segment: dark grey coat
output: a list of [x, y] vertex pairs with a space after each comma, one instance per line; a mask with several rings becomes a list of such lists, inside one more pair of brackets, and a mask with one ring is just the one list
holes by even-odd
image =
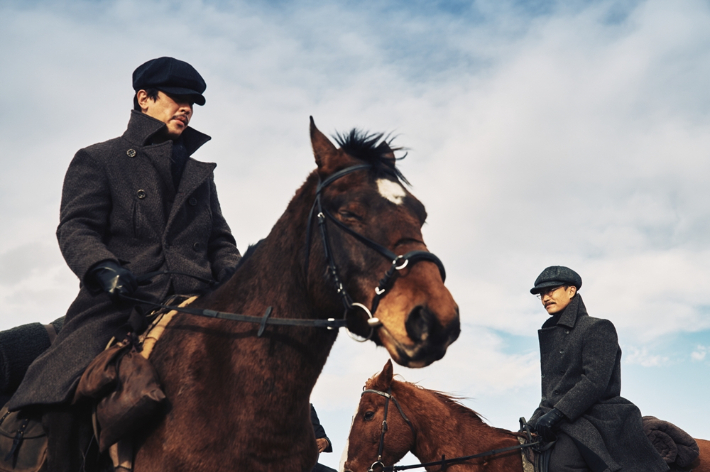
[[[52, 346], [31, 365], [21, 385], [9, 403], [11, 410], [31, 405], [63, 403], [69, 400], [83, 371], [91, 360], [104, 349], [110, 338], [127, 320], [131, 309], [119, 309], [86, 277], [92, 266], [104, 260], [115, 261], [137, 274], [160, 270], [179, 271], [214, 280], [223, 278], [240, 258], [234, 239], [221, 211], [213, 178], [214, 164], [188, 159], [178, 189], [174, 188], [171, 173], [172, 140], [151, 146], [151, 137], [164, 127], [163, 122], [133, 110], [126, 132], [120, 137], [79, 150], [71, 163], [65, 177], [57, 237], [65, 261], [81, 281], [80, 292], [66, 314], [65, 324]], [[205, 288], [204, 283], [186, 276], [160, 276], [137, 293], [140, 298], [162, 300], [170, 289], [176, 293], [193, 293]], [[189, 156], [211, 138], [188, 127], [182, 135]]]
[[542, 381], [542, 401], [529, 422], [534, 425], [540, 416], [554, 407], [561, 411], [565, 416], [560, 425], [561, 430], [591, 450], [607, 467], [607, 471], [640, 472], [663, 472], [669, 469], [643, 432], [640, 411], [634, 404], [620, 396], [621, 384], [620, 363], [621, 353], [615, 328], [610, 321], [589, 316], [580, 295], [576, 295], [565, 310], [547, 320], [539, 331]]

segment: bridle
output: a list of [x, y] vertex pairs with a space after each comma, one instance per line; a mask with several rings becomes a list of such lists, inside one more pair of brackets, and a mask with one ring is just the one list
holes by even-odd
[[[443, 264], [439, 258], [431, 252], [419, 250], [411, 251], [402, 255], [398, 255], [376, 242], [355, 231], [334, 217], [328, 210], [323, 208], [322, 200], [323, 190], [337, 180], [351, 173], [362, 170], [370, 170], [373, 166], [369, 164], [361, 164], [345, 168], [331, 175], [324, 180], [319, 182], [314, 202], [309, 213], [306, 240], [305, 274], [307, 279], [309, 263], [313, 216], [317, 218], [325, 255], [328, 265], [328, 272], [333, 282], [336, 293], [340, 296], [345, 312], [344, 319], [353, 308], [358, 308], [364, 311], [368, 316], [367, 323], [370, 329], [369, 334], [363, 339], [354, 337], [348, 328], [349, 336], [358, 341], [365, 341], [371, 338], [375, 328], [383, 324], [374, 315], [382, 298], [386, 295], [398, 276], [398, 272], [421, 261], [428, 261], [436, 264], [443, 282], [446, 278], [446, 274]], [[375, 288], [375, 294], [371, 308], [353, 301], [340, 279], [334, 257], [326, 223], [328, 220], [366, 246], [374, 250], [392, 262], [390, 267]]]
[[385, 466], [382, 460], [382, 456], [384, 448], [384, 440], [388, 427], [387, 419], [389, 402], [392, 400], [397, 408], [401, 416], [411, 429], [414, 440], [416, 440], [416, 434], [413, 426], [411, 422], [405, 414], [396, 398], [391, 393], [391, 387], [385, 392], [372, 389], [367, 389], [362, 392], [361, 396], [367, 393], [372, 393], [385, 397], [384, 416], [381, 426], [381, 431], [379, 443], [377, 460], [371, 464], [367, 472], [374, 472], [375, 467], [380, 466], [383, 470]]
[[[145, 304], [199, 316], [236, 321], [255, 323], [260, 325], [256, 335], [262, 337], [267, 325], [297, 326], [336, 329], [343, 327], [347, 328], [347, 314], [356, 307], [364, 311], [368, 316], [367, 324], [370, 328], [368, 336], [363, 339], [355, 337], [348, 328], [348, 333], [353, 339], [363, 342], [371, 338], [375, 328], [381, 325], [381, 321], [373, 316], [380, 301], [391, 287], [399, 271], [420, 261], [430, 261], [437, 265], [443, 282], [446, 276], [443, 264], [438, 257], [427, 251], [411, 251], [403, 255], [398, 255], [381, 245], [356, 232], [338, 220], [322, 206], [322, 191], [331, 183], [355, 171], [371, 169], [370, 164], [362, 164], [346, 168], [335, 173], [318, 184], [315, 200], [310, 210], [307, 228], [306, 243], [305, 273], [307, 279], [313, 216], [317, 208], [317, 217], [328, 267], [328, 271], [345, 308], [343, 319], [307, 319], [271, 318], [273, 310], [271, 306], [267, 307], [263, 316], [255, 316], [223, 312], [207, 309], [196, 309], [163, 304], [124, 295], [123, 299], [136, 303]], [[371, 309], [360, 303], [353, 302], [340, 279], [334, 259], [326, 224], [326, 218], [367, 246], [373, 249], [393, 262], [375, 289], [375, 295]], [[212, 281], [189, 274], [172, 271], [156, 271], [136, 277], [141, 281], [147, 281], [154, 276], [174, 274], [188, 276], [212, 284]]]
[[396, 398], [391, 394], [391, 387], [385, 392], [372, 389], [364, 389], [361, 396], [367, 393], [372, 393], [385, 397], [384, 416], [381, 426], [381, 433], [378, 447], [377, 460], [370, 465], [367, 472], [376, 472], [374, 468], [379, 467], [379, 472], [392, 472], [437, 466], [441, 466], [443, 471], [447, 465], [458, 464], [469, 460], [495, 456], [506, 453], [527, 448], [531, 448], [538, 453], [548, 450], [555, 442], [544, 444], [539, 441], [534, 441], [531, 435], [529, 427], [524, 418], [520, 418], [521, 430], [527, 432], [527, 442], [514, 446], [505, 447], [471, 455], [452, 458], [448, 459], [444, 456], [438, 461], [408, 465], [398, 466], [385, 466], [382, 460], [382, 456], [384, 449], [384, 440], [388, 427], [387, 418], [389, 401], [392, 400], [396, 406], [401, 416], [411, 429], [414, 441], [416, 442], [416, 433], [412, 423], [405, 414]]

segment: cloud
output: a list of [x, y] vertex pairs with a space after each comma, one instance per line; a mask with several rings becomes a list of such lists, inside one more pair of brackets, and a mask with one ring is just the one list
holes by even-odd
[[[6, 327], [63, 313], [77, 291], [77, 280], [53, 249], [63, 174], [77, 149], [121, 134], [131, 106], [130, 72], [151, 57], [170, 55], [192, 62], [207, 80], [207, 105], [196, 109], [193, 126], [215, 137], [195, 157], [217, 162], [216, 179], [224, 212], [241, 248], [265, 236], [314, 165], [308, 138], [309, 114], [326, 134], [357, 127], [398, 134], [396, 143], [410, 148], [409, 156], [399, 164], [430, 217], [423, 230], [427, 246], [442, 259], [448, 271], [447, 283], [460, 306], [464, 332], [443, 360], [422, 371], [399, 371], [409, 380], [421, 381], [424, 386], [484, 399], [489, 391], [513, 403], [520, 384], [533, 402], [538, 393], [536, 349], [516, 350], [513, 340], [523, 338], [533, 343], [546, 314], [528, 291], [538, 273], [551, 264], [569, 265], [583, 276], [582, 294], [591, 315], [614, 321], [625, 350], [625, 361], [652, 369], [678, 360], [661, 340], [708, 333], [710, 200], [707, 188], [710, 146], [710, 6], [699, 0], [669, 3], [661, 0], [415, 2], [246, 2], [121, 0], [114, 2], [2, 2], [0, 10], [0, 56], [4, 72], [0, 134], [3, 170], [0, 176], [0, 297], [9, 312], [1, 319]], [[338, 341], [314, 395], [324, 408], [351, 410], [364, 380], [383, 366], [385, 351]], [[697, 347], [690, 359], [703, 360], [706, 351]]]
[[656, 354], [650, 354], [647, 348], [640, 348], [631, 347], [629, 352], [624, 359], [626, 364], [637, 364], [646, 367], [656, 367], [668, 364], [669, 358], [665, 356]]
[[694, 361], [703, 361], [705, 358], [707, 354], [710, 349], [710, 347], [701, 345], [698, 345], [695, 350], [691, 353], [691, 359]]

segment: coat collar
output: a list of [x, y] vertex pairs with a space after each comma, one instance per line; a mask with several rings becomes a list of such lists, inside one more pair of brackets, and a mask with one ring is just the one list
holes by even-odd
[[[128, 141], [138, 146], [145, 146], [149, 144], [152, 137], [166, 126], [164, 123], [148, 115], [132, 109], [131, 115], [127, 129], [123, 136]], [[188, 152], [190, 156], [205, 143], [211, 139], [211, 137], [188, 126], [182, 134], [184, 144]]]
[[559, 325], [574, 328], [578, 317], [587, 314], [586, 308], [580, 294], [577, 294], [563, 311], [560, 316], [556, 324]]

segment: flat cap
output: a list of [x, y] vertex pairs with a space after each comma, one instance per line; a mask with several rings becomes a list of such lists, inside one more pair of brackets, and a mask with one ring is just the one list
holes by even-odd
[[572, 269], [562, 266], [550, 266], [543, 270], [542, 272], [535, 281], [534, 286], [530, 291], [532, 294], [536, 294], [548, 288], [566, 285], [570, 285], [574, 286], [578, 289], [580, 289], [582, 285], [582, 281], [581, 276]]
[[205, 101], [203, 94], [206, 88], [205, 81], [195, 68], [186, 62], [170, 57], [160, 57], [146, 62], [138, 67], [133, 73], [133, 87], [135, 91], [146, 90], [151, 88], [159, 90], [168, 94], [192, 96], [195, 104], [204, 105]]

